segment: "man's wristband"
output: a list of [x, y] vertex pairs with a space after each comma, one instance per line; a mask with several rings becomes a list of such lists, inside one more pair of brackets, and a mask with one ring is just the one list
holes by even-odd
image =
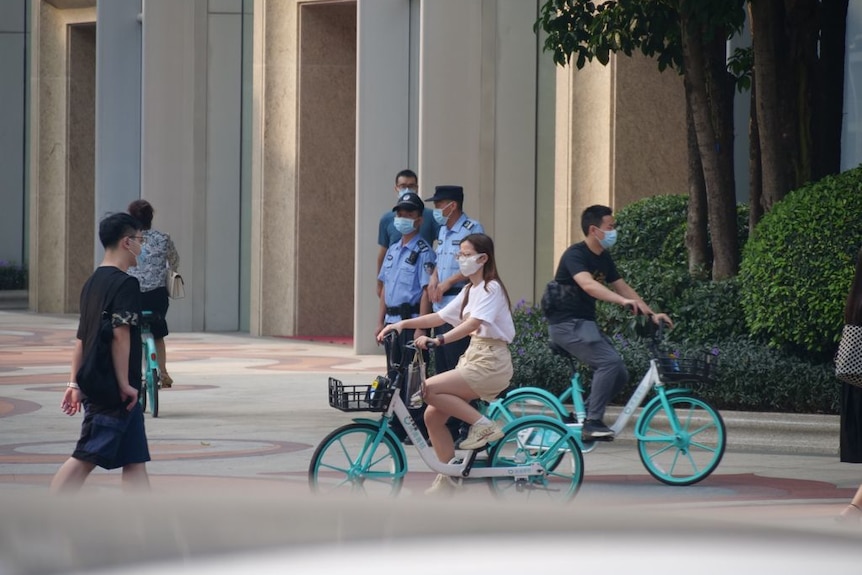
[[70, 382], [65, 386], [68, 388], [77, 389], [75, 390], [80, 390], [80, 389], [79, 385], [75, 382]]
[[443, 335], [444, 334], [439, 334], [435, 337], [439, 340], [439, 346], [445, 345], [445, 339]]

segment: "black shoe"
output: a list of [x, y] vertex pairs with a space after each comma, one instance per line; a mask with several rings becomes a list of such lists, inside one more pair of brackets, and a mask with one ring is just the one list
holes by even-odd
[[589, 441], [590, 440], [612, 440], [614, 435], [614, 431], [607, 427], [601, 420], [587, 419], [584, 423], [582, 430], [582, 439]]

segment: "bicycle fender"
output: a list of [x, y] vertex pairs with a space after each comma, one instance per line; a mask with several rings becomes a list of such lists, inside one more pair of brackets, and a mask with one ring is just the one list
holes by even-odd
[[561, 433], [569, 434], [575, 437], [575, 435], [569, 427], [557, 419], [541, 415], [530, 415], [518, 418], [504, 425], [502, 432], [507, 433], [513, 426], [518, 425], [541, 422], [551, 424], [559, 429]]
[[[665, 391], [665, 396], [669, 398], [675, 396], [684, 396], [695, 397], [692, 390], [685, 388], [676, 388]], [[660, 396], [656, 395], [642, 409], [641, 414], [648, 412], [652, 408], [654, 404], [660, 404], [661, 400]], [[641, 435], [643, 431], [642, 426], [644, 420], [639, 417], [635, 428], [635, 435]]]
[[[394, 433], [390, 427], [386, 427], [385, 434], [389, 436], [398, 447], [400, 451], [403, 458], [406, 458], [406, 452], [401, 442], [398, 438]], [[360, 418], [353, 418], [352, 421], [356, 423], [363, 423], [370, 424], [379, 428], [380, 424], [380, 419]]]
[[550, 392], [542, 388], [536, 387], [525, 387], [521, 388], [518, 388], [506, 394], [503, 399], [507, 399], [516, 398], [521, 395], [532, 396], [541, 396], [557, 408], [559, 413], [564, 414], [568, 414], [568, 411], [557, 396]]

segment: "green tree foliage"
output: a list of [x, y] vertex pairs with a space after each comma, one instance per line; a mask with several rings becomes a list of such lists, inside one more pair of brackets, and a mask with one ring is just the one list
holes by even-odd
[[[673, 337], [679, 341], [710, 343], [715, 340], [745, 334], [746, 330], [738, 295], [738, 282], [733, 278], [717, 282], [693, 277], [688, 273], [684, 242], [688, 200], [686, 196], [668, 195], [646, 198], [623, 208], [615, 213], [620, 238], [611, 252], [623, 276], [654, 309], [665, 311], [671, 314], [677, 325]], [[603, 323], [611, 333], [621, 333], [628, 336], [643, 331], [643, 324], [617, 306], [600, 302], [598, 308]], [[748, 209], [741, 204], [737, 209], [738, 242], [743, 246], [747, 238]]]
[[843, 321], [843, 309], [854, 271], [854, 260], [862, 242], [862, 166], [806, 186], [790, 193], [765, 216], [745, 248], [740, 276], [742, 304], [751, 333], [765, 338], [774, 346], [783, 346], [824, 359], [829, 358], [834, 352]]
[[[645, 55], [656, 59], [660, 71], [670, 67], [685, 75], [684, 83], [690, 130], [697, 136], [689, 141], [690, 155], [699, 158], [699, 162], [689, 162], [689, 180], [704, 182], [698, 189], [709, 197], [698, 204], [707, 206], [707, 215], [715, 247], [711, 270], [716, 279], [730, 278], [736, 274], [738, 266], [734, 211], [735, 187], [732, 152], [733, 124], [732, 87], [736, 81], [726, 70], [725, 40], [740, 29], [745, 19], [744, 0], [608, 0], [601, 2], [586, 0], [548, 0], [542, 7], [536, 27], [546, 31], [545, 50], [553, 53], [554, 61], [561, 66], [573, 63], [580, 69], [592, 60], [607, 65], [611, 53], [619, 52], [629, 56], [638, 50]], [[700, 265], [702, 255], [695, 247], [703, 245], [706, 229], [704, 218], [692, 219], [700, 223], [692, 229], [692, 260]]]

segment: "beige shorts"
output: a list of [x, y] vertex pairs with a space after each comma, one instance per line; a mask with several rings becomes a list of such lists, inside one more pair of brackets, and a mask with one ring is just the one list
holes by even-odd
[[491, 401], [508, 386], [513, 374], [513, 369], [510, 352], [507, 343], [501, 340], [482, 338], [473, 336], [469, 346], [456, 365], [456, 371], [462, 375], [469, 385], [483, 400]]

